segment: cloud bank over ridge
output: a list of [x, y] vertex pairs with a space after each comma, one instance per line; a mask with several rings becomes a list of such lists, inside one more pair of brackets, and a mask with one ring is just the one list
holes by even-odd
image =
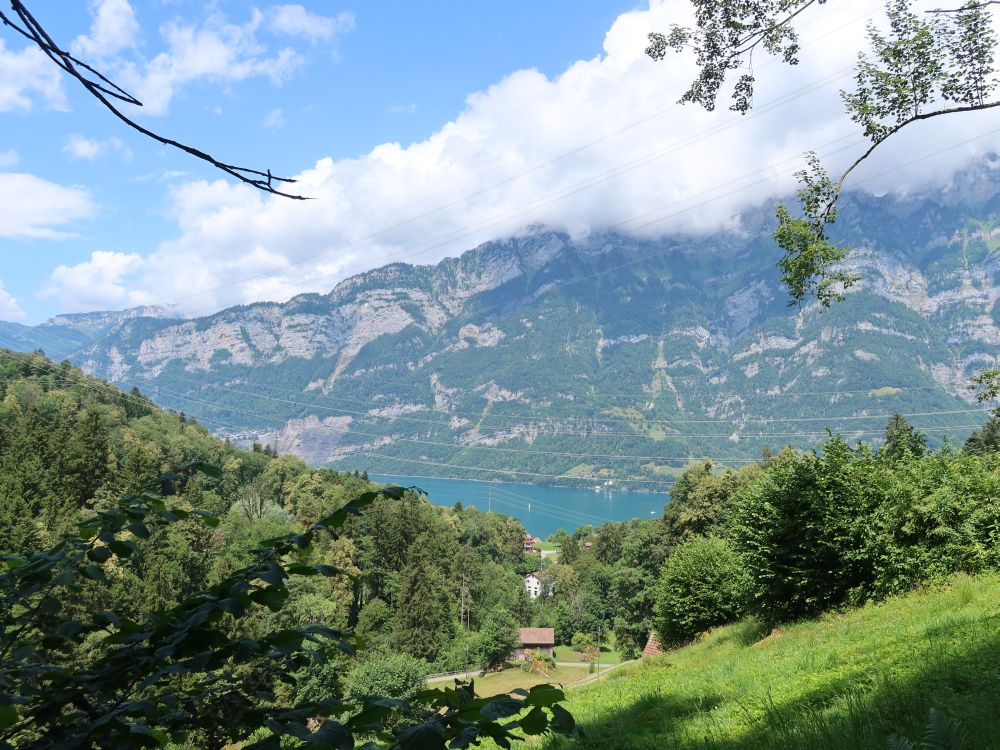
[[[284, 299], [304, 291], [325, 292], [345, 276], [395, 260], [424, 264], [533, 224], [545, 224], [578, 235], [609, 228], [648, 236], [676, 232], [705, 232], [738, 227], [741, 212], [791, 192], [805, 150], [816, 149], [834, 171], [864, 149], [857, 127], [844, 116], [837, 89], [849, 86], [869, 13], [880, 18], [880, 6], [860, 0], [819, 7], [800, 26], [804, 44], [801, 64], [793, 69], [771, 60], [755, 61], [758, 90], [755, 110], [744, 118], [728, 110], [724, 98], [715, 113], [675, 103], [696, 72], [690, 59], [679, 54], [655, 64], [644, 55], [647, 33], [688, 21], [689, 4], [654, 0], [648, 8], [621, 15], [606, 34], [603, 55], [576, 62], [554, 79], [530, 69], [516, 71], [485, 90], [469, 96], [463, 111], [423, 141], [409, 144], [385, 143], [353, 159], [322, 158], [300, 175], [297, 189], [315, 200], [298, 202], [266, 197], [244, 186], [221, 181], [189, 181], [173, 188], [169, 210], [178, 234], [147, 253], [101, 251], [84, 263], [57, 268], [45, 290], [69, 311], [100, 307], [91, 292], [99, 288], [110, 306], [128, 301], [174, 304], [183, 314], [203, 314], [232, 303]], [[877, 191], [917, 188], [947, 175], [971, 157], [1000, 147], [997, 124], [988, 114], [953, 118], [921, 125], [882, 148], [850, 186]], [[69, 283], [86, 276], [87, 285]]]

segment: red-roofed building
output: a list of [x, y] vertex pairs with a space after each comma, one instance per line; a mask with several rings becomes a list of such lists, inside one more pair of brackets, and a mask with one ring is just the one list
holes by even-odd
[[540, 538], [530, 535], [526, 535], [523, 542], [523, 550], [524, 554], [527, 554], [540, 552]]
[[521, 646], [515, 649], [511, 657], [515, 660], [523, 660], [530, 659], [530, 652], [537, 651], [553, 657], [555, 641], [554, 628], [520, 628], [519, 635]]

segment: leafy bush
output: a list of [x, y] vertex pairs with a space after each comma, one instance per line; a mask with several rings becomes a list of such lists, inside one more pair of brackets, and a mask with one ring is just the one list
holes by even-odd
[[732, 621], [739, 616], [746, 585], [738, 555], [726, 541], [717, 537], [695, 537], [678, 546], [664, 565], [661, 575], [655, 615], [655, 626], [663, 644], [677, 644], [690, 640], [708, 628]]
[[433, 673], [441, 673], [463, 671], [474, 668], [479, 664], [480, 644], [480, 637], [478, 633], [459, 629], [454, 638], [445, 645], [430, 665]]
[[977, 456], [956, 453], [946, 449], [917, 460], [904, 461], [895, 467], [885, 486], [877, 511], [870, 520], [873, 526], [872, 565], [876, 574], [872, 594], [880, 597], [902, 592], [928, 581], [940, 579], [958, 572], [975, 573], [1000, 567], [1000, 459], [997, 454]]
[[479, 646], [480, 666], [487, 670], [492, 670], [504, 666], [514, 650], [520, 644], [517, 623], [507, 611], [503, 609], [490, 613], [479, 633]]
[[350, 699], [360, 702], [367, 696], [375, 696], [405, 699], [409, 699], [423, 689], [429, 670], [427, 663], [421, 660], [404, 653], [373, 655], [353, 669], [345, 681], [345, 693]]
[[838, 436], [828, 440], [821, 455], [784, 452], [767, 464], [756, 480], [739, 492], [732, 508], [729, 535], [749, 577], [747, 598], [752, 609], [768, 624], [813, 616], [852, 598], [863, 598], [873, 585], [872, 555], [873, 551], [872, 519], [885, 488], [886, 472], [865, 447], [856, 454]]

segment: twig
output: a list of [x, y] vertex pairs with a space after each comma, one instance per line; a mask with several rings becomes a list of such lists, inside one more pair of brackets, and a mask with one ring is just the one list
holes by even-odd
[[[20, 27], [0, 10], [0, 21], [37, 45], [54, 64], [79, 81], [83, 87], [125, 124], [142, 134], [164, 145], [179, 149], [210, 164], [238, 180], [265, 192], [296, 200], [308, 200], [306, 196], [288, 193], [275, 187], [274, 183], [288, 184], [295, 183], [296, 179], [272, 175], [270, 170], [262, 171], [224, 163], [204, 151], [163, 136], [141, 125], [120, 111], [110, 99], [114, 99], [141, 107], [143, 103], [89, 65], [79, 60], [58, 46], [20, 0], [11, 0], [11, 7], [24, 25]], [[97, 77], [100, 81], [95, 81], [80, 71], [81, 68]]]

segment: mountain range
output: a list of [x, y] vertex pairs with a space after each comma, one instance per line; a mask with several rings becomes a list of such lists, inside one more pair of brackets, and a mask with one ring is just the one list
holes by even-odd
[[844, 201], [834, 239], [853, 248], [845, 265], [862, 277], [843, 302], [825, 311], [814, 303], [791, 308], [777, 275], [771, 206], [743, 214], [737, 231], [647, 239], [605, 231], [578, 238], [538, 226], [431, 265], [392, 264], [343, 280], [328, 294], [303, 294], [283, 303], [251, 303], [194, 319], [171, 318], [166, 308], [60, 315], [36, 327], [0, 322], [0, 345], [19, 350], [41, 349], [128, 389], [136, 387], [164, 406], [183, 411], [233, 441], [268, 443], [314, 462], [388, 473], [566, 482], [616, 481], [651, 487], [670, 482], [690, 459], [710, 455], [721, 463], [738, 463], [787, 444], [806, 446], [823, 437], [827, 427], [854, 440], [878, 440], [887, 414], [901, 411], [935, 443], [962, 439], [985, 418], [967, 387], [970, 374], [998, 362], [1000, 343], [1000, 163], [987, 159], [959, 173], [947, 187], [904, 196], [851, 193]]

